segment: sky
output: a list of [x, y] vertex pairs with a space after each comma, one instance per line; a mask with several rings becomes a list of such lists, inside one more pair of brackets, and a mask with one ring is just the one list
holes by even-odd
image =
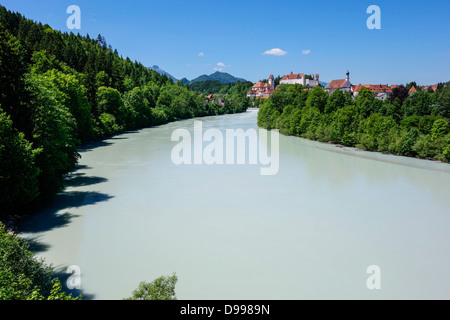
[[[352, 84], [405, 84], [414, 80], [420, 85], [427, 85], [450, 81], [450, 0], [421, 1], [415, 0], [318, 0], [314, 1], [292, 0], [206, 0], [177, 1], [129, 0], [0, 0], [0, 4], [10, 10], [19, 12], [29, 19], [41, 22], [63, 32], [69, 32], [67, 21], [71, 15], [66, 12], [69, 5], [78, 5], [81, 11], [81, 29], [72, 32], [95, 37], [99, 34], [103, 35], [108, 43], [123, 56], [138, 61], [147, 66], [157, 65], [178, 79], [186, 78], [191, 80], [201, 75], [221, 71], [254, 82], [267, 78], [271, 73], [275, 76], [291, 73], [320, 74], [320, 80], [326, 82], [336, 79], [343, 79], [348, 69]], [[371, 4], [380, 8], [380, 29], [369, 29], [367, 25], [368, 18], [372, 22], [373, 11], [366, 13]]]

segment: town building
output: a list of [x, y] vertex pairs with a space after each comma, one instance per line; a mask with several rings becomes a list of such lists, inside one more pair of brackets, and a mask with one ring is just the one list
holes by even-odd
[[417, 88], [416, 90], [415, 86], [412, 86], [409, 91], [409, 95], [410, 95], [417, 92]]
[[319, 74], [313, 75], [306, 75], [303, 73], [295, 74], [292, 72], [288, 75], [284, 75], [280, 81], [280, 84], [299, 84], [305, 86], [307, 86], [311, 88], [319, 85]]
[[438, 90], [438, 85], [432, 85], [430, 86], [426, 86], [422, 88], [424, 89], [422, 90], [427, 91], [431, 88], [432, 91], [435, 92], [436, 92], [437, 88]]
[[268, 81], [268, 83], [264, 83], [260, 81], [253, 85], [252, 89], [247, 93], [247, 97], [252, 98], [268, 98], [269, 96], [275, 92], [275, 87], [274, 76], [270, 74]]
[[329, 83], [325, 89], [329, 94], [331, 94], [338, 89], [344, 92], [348, 92], [352, 93], [352, 85], [350, 81], [350, 74], [351, 73], [347, 72], [346, 77], [346, 79], [343, 79], [333, 80]]
[[[304, 86], [311, 88], [319, 85], [319, 74], [311, 75], [306, 75], [302, 73], [296, 74], [294, 75], [292, 71], [289, 75], [284, 75], [280, 81], [280, 85], [285, 84], [289, 84], [291, 85], [296, 84], [300, 84]], [[247, 97], [252, 98], [269, 98], [276, 91], [275, 84], [275, 80], [273, 75], [271, 74], [268, 79], [268, 84], [260, 81], [253, 85], [252, 89], [247, 93]]]
[[389, 97], [392, 92], [392, 88], [388, 85], [384, 85], [380, 84], [381, 85], [375, 85], [367, 84], [363, 85], [359, 84], [359, 85], [352, 86], [352, 90], [353, 96], [354, 97], [356, 98], [363, 87], [367, 88], [368, 89], [373, 93], [375, 94], [375, 98], [383, 101]]

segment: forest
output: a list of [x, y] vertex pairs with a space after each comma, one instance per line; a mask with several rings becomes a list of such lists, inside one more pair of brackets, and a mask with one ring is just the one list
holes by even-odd
[[258, 125], [267, 129], [279, 129], [281, 133], [319, 141], [353, 147], [369, 151], [375, 151], [397, 155], [450, 162], [450, 132], [449, 128], [450, 108], [450, 82], [446, 84], [439, 84], [437, 92], [420, 90], [415, 93], [409, 94], [408, 89], [413, 83], [395, 88], [389, 98], [383, 101], [375, 98], [375, 94], [364, 87], [355, 98], [351, 94], [336, 90], [330, 95], [320, 86], [310, 90], [300, 85], [281, 85], [277, 91], [268, 99], [261, 104], [258, 116]]
[[189, 84], [189, 88], [202, 94], [220, 94], [222, 95], [239, 93], [245, 95], [253, 87], [253, 83], [248, 81], [244, 82], [239, 81], [235, 83], [226, 83], [216, 80], [208, 80], [206, 81], [199, 81]]
[[0, 209], [0, 217], [29, 213], [55, 195], [63, 186], [63, 176], [74, 168], [80, 156], [77, 151], [81, 145], [127, 131], [161, 124], [182, 119], [246, 111], [250, 103], [243, 90], [234, 89], [228, 93], [222, 106], [206, 99], [180, 82], [176, 83], [168, 77], [146, 67], [139, 62], [123, 57], [106, 42], [105, 38], [99, 35], [95, 38], [54, 30], [48, 25], [27, 19], [20, 14], [9, 11], [0, 5]]

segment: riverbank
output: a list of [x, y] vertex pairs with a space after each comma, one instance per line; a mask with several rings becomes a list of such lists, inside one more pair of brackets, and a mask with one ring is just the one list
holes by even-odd
[[[39, 212], [54, 201], [56, 194], [52, 197], [45, 200], [41, 202], [37, 202], [29, 205], [28, 209], [21, 214], [10, 214], [5, 216], [1, 215], [0, 220], [5, 226], [9, 230], [14, 233], [17, 233], [20, 228], [22, 221], [30, 218], [35, 212]], [[102, 137], [101, 139], [88, 141], [79, 146], [77, 150], [78, 152], [87, 150], [92, 149], [93, 146], [98, 146], [104, 144], [108, 140], [113, 139], [118, 136], [125, 134], [128, 134], [138, 132], [139, 130], [143, 130], [153, 128], [175, 122], [182, 121], [188, 119], [177, 119], [165, 123], [161, 123], [155, 126], [150, 126], [138, 128], [134, 130], [116, 133], [109, 136]], [[207, 114], [191, 118], [192, 119], [198, 119], [219, 115], [210, 115]], [[247, 109], [242, 111], [229, 113], [224, 113], [220, 115], [247, 113]], [[76, 165], [75, 167], [71, 172], [76, 169]], [[65, 175], [70, 175], [70, 172]], [[59, 191], [60, 193], [63, 189]]]
[[[380, 160], [364, 158], [366, 152], [350, 150], [291, 136], [280, 135], [280, 170], [276, 176], [261, 176], [257, 165], [174, 165], [170, 156], [175, 143], [169, 140], [175, 129], [194, 129], [194, 118], [118, 136], [95, 148], [82, 151], [82, 157], [65, 190], [56, 197], [54, 203], [27, 222], [21, 236], [34, 242], [40, 256], [63, 272], [71, 265], [79, 266], [82, 273], [83, 296], [95, 299], [120, 299], [129, 295], [141, 281], [150, 281], [164, 274], [178, 274], [177, 295], [178, 299], [368, 299], [379, 298], [383, 299], [436, 298], [447, 296], [449, 288], [442, 281], [450, 267], [450, 260], [440, 256], [449, 240], [449, 172], [435, 169], [444, 165], [418, 159], [397, 157], [367, 152], [368, 156]], [[238, 114], [202, 118], [204, 130], [215, 128], [223, 132], [230, 129], [256, 130], [257, 111]], [[384, 285], [382, 290], [375, 293], [366, 288], [366, 268], [373, 263], [381, 267]], [[414, 286], [409, 282], [413, 276]]]

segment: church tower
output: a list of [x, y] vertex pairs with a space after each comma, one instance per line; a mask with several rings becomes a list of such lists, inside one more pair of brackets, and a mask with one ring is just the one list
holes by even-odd
[[273, 88], [274, 90], [274, 76], [272, 74], [269, 76], [268, 82], [270, 85], [272, 90]]

